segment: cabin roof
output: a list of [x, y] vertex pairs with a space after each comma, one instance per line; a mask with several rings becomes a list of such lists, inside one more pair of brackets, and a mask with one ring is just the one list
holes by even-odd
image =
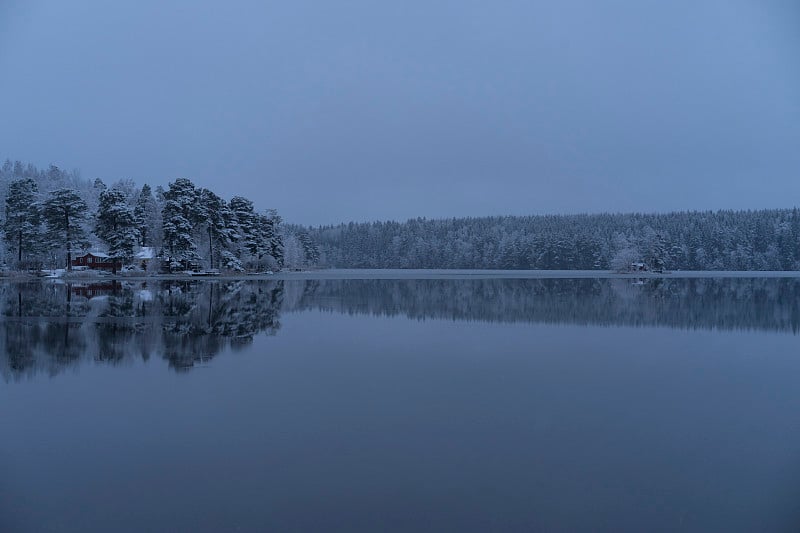
[[135, 257], [138, 259], [153, 259], [155, 256], [155, 249], [152, 247], [142, 247], [140, 251], [136, 253]]

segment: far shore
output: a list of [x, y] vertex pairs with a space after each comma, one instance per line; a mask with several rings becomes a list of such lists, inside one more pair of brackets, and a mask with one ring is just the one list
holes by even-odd
[[68, 272], [60, 276], [42, 276], [24, 272], [5, 272], [0, 275], [0, 280], [16, 282], [39, 281], [56, 281], [76, 283], [105, 281], [194, 280], [208, 281], [215, 280], [233, 281], [244, 280], [374, 280], [477, 279], [586, 279], [597, 278], [601, 279], [692, 278], [800, 278], [800, 271], [673, 271], [661, 273], [649, 272], [622, 272], [595, 270], [473, 270], [451, 269], [323, 269], [321, 270], [283, 271], [272, 274], [221, 273], [215, 276], [195, 276], [184, 273], [158, 274], [119, 273], [115, 275], [97, 272]]

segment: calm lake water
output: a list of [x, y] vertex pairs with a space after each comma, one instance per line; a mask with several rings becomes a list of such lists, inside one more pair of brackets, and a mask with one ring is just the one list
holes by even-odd
[[0, 532], [422, 531], [798, 531], [800, 515], [800, 279], [667, 279], [496, 279], [221, 281], [71, 284], [35, 283], [0, 285], [0, 422]]

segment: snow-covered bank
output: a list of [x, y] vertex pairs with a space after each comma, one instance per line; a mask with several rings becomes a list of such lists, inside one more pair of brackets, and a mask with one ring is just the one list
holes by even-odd
[[[632, 273], [623, 273], [595, 270], [482, 270], [432, 269], [327, 269], [329, 270], [286, 271], [273, 274], [262, 274], [222, 273], [202, 280], [354, 280], [451, 279], [618, 279], [669, 278], [800, 278], [800, 271], [675, 271], [668, 273], [638, 272]], [[7, 273], [0, 278], [10, 281], [45, 279], [59, 277], [65, 281], [118, 280], [197, 280], [198, 277], [186, 273], [158, 274], [119, 273], [115, 275], [85, 271], [78, 273], [64, 273], [60, 275], [38, 276], [22, 273]]]
[[800, 277], [800, 271], [677, 271], [662, 274], [649, 272], [623, 273], [595, 270], [489, 270], [423, 269], [331, 269], [299, 272], [282, 272], [269, 278], [274, 279], [296, 279], [307, 280], [342, 279], [493, 279], [497, 278], [514, 279], [559, 279], [582, 278], [620, 278], [624, 279], [643, 278], [789, 278]]

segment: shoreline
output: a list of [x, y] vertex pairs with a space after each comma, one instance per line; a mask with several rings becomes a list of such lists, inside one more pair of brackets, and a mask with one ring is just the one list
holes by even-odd
[[0, 275], [0, 281], [9, 282], [23, 282], [57, 280], [63, 282], [136, 281], [164, 281], [173, 280], [184, 281], [195, 280], [208, 281], [217, 280], [236, 281], [253, 280], [257, 281], [272, 280], [402, 280], [455, 279], [661, 279], [678, 278], [682, 279], [703, 278], [800, 278], [800, 271], [674, 271], [666, 273], [640, 272], [622, 273], [594, 270], [488, 270], [434, 269], [329, 269], [325, 270], [290, 271], [271, 274], [221, 274], [217, 276], [193, 276], [185, 274], [125, 275], [98, 274], [94, 275], [82, 272], [78, 275], [72, 274], [54, 277], [40, 276], [24, 273], [12, 273], [8, 275]]

